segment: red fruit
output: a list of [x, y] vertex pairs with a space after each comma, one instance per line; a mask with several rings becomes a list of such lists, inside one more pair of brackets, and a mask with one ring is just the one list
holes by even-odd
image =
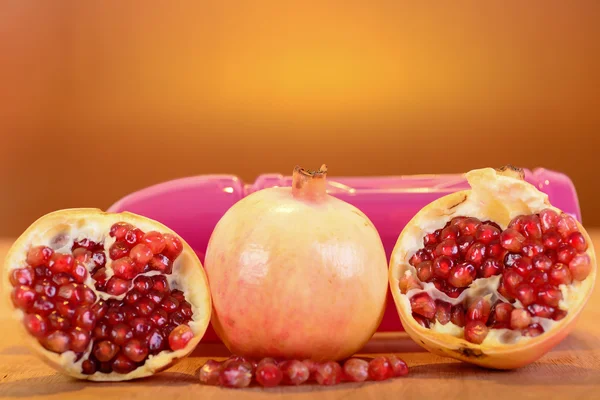
[[526, 336], [533, 337], [541, 335], [544, 331], [542, 327], [538, 324], [532, 324], [527, 328], [522, 331], [523, 336]]
[[469, 263], [461, 263], [451, 268], [449, 279], [448, 277], [448, 282], [455, 287], [461, 288], [469, 286], [476, 277], [477, 273], [474, 266]]
[[91, 336], [89, 331], [86, 331], [79, 327], [75, 327], [69, 334], [70, 336], [71, 350], [78, 353], [86, 351], [90, 342]]
[[562, 213], [559, 218], [556, 225], [558, 233], [565, 239], [572, 233], [577, 231], [578, 227], [576, 222], [574, 218], [567, 214]]
[[54, 253], [48, 263], [48, 266], [51, 272], [58, 273], [62, 272], [69, 273], [72, 271], [74, 264], [74, 257], [70, 254]]
[[82, 362], [82, 373], [86, 375], [91, 375], [95, 373], [98, 369], [98, 364], [95, 360], [91, 359], [87, 359]]
[[171, 260], [162, 254], [157, 255], [153, 256], [148, 265], [149, 265], [150, 270], [157, 271], [166, 274], [170, 274], [172, 271], [172, 264]]
[[27, 286], [21, 285], [13, 289], [11, 298], [13, 303], [15, 307], [19, 308], [25, 311], [29, 310], [33, 307], [35, 300], [36, 294], [34, 290]]
[[451, 304], [438, 300], [435, 302], [436, 306], [435, 318], [440, 324], [444, 325], [448, 323], [451, 319]]
[[389, 360], [385, 357], [380, 356], [373, 359], [369, 362], [369, 366], [368, 370], [369, 376], [372, 380], [377, 381], [385, 380], [393, 376], [393, 371], [391, 366]]
[[586, 279], [590, 273], [592, 269], [592, 263], [590, 257], [585, 253], [583, 254], [578, 254], [569, 262], [568, 266], [571, 273], [572, 278], [577, 281], [582, 281]]
[[544, 233], [542, 238], [542, 242], [543, 246], [547, 249], [557, 249], [559, 246], [561, 242], [561, 237], [557, 232], [553, 231], [549, 231], [545, 233]]
[[416, 266], [417, 274], [418, 279], [422, 282], [426, 282], [430, 281], [433, 277], [433, 265], [432, 261], [423, 261]]
[[534, 269], [546, 272], [551, 268], [552, 264], [552, 260], [548, 257], [545, 255], [540, 254], [542, 255], [536, 255], [532, 260], [532, 265]]
[[481, 224], [481, 220], [480, 222], [477, 218], [472, 218], [468, 217], [470, 218], [465, 218], [458, 221], [458, 226], [460, 230], [461, 235], [465, 236], [474, 235]]
[[487, 244], [500, 235], [500, 229], [492, 225], [488, 224], [481, 224], [478, 228], [475, 234], [475, 240], [480, 243]]
[[545, 233], [548, 231], [556, 228], [559, 217], [558, 213], [551, 209], [544, 209], [539, 213], [540, 223], [543, 232]]
[[23, 322], [28, 332], [35, 337], [39, 338], [45, 336], [48, 330], [48, 324], [47, 320], [43, 317], [39, 315], [35, 314], [28, 314], [23, 318]]
[[112, 260], [117, 260], [123, 257], [127, 256], [130, 250], [126, 243], [122, 242], [114, 242], [109, 249], [109, 255]]
[[67, 333], [60, 331], [54, 331], [42, 340], [42, 345], [48, 350], [55, 353], [61, 354], [69, 350], [70, 344], [70, 337]]
[[340, 383], [343, 375], [342, 367], [336, 362], [332, 361], [328, 361], [317, 365], [314, 375], [314, 377], [318, 384], [327, 386], [336, 384]]
[[106, 284], [106, 293], [117, 296], [120, 296], [128, 291], [130, 284], [130, 280], [125, 280], [114, 276], [108, 280]]
[[15, 269], [11, 272], [10, 279], [10, 283], [14, 286], [24, 285], [27, 286], [31, 286], [33, 282], [34, 278], [34, 270], [30, 267], [24, 267], [26, 268]]
[[489, 330], [485, 323], [477, 320], [471, 320], [473, 321], [468, 321], [464, 329], [464, 334], [465, 340], [469, 341], [469, 342], [477, 344], [481, 344], [487, 336]]
[[393, 377], [398, 377], [405, 376], [408, 374], [409, 370], [407, 365], [405, 362], [394, 355], [389, 355], [391, 356], [387, 356], [387, 358], [389, 362], [392, 369]]
[[558, 263], [553, 265], [549, 272], [549, 282], [552, 284], [557, 286], [563, 284], [570, 284], [572, 281], [572, 276], [569, 268], [564, 264]]
[[513, 270], [518, 273], [521, 277], [525, 277], [529, 275], [533, 268], [532, 261], [529, 257], [522, 257], [517, 259], [516, 259], [513, 265]]
[[179, 325], [170, 333], [168, 339], [170, 348], [174, 351], [180, 350], [186, 347], [189, 342], [194, 338], [194, 334], [190, 327], [186, 325]]
[[458, 247], [455, 240], [451, 239], [447, 239], [438, 244], [435, 249], [435, 255], [439, 257], [440, 256], [445, 256], [450, 257], [454, 256], [458, 254]]
[[103, 340], [96, 344], [93, 352], [95, 357], [102, 362], [109, 361], [116, 356], [119, 350], [119, 346], [116, 345], [108, 340]]
[[169, 233], [165, 233], [163, 236], [165, 243], [165, 249], [161, 252], [171, 260], [175, 260], [183, 251], [183, 245], [181, 241], [175, 236]]
[[493, 316], [495, 321], [501, 323], [506, 323], [510, 322], [511, 317], [511, 313], [514, 309], [512, 305], [507, 303], [498, 303], [494, 308], [494, 312]]
[[465, 312], [464, 308], [462, 304], [457, 304], [459, 305], [452, 306], [451, 313], [451, 322], [456, 325], [460, 327], [464, 327], [465, 325]]
[[542, 238], [542, 230], [540, 220], [537, 215], [533, 214], [534, 215], [529, 215], [524, 217], [522, 221], [523, 221], [522, 232], [527, 238], [536, 240]]
[[491, 311], [491, 307], [490, 302], [483, 298], [483, 297], [479, 297], [472, 302], [467, 309], [466, 318], [467, 321], [480, 321], [484, 323], [488, 320]]
[[112, 362], [112, 368], [114, 372], [121, 374], [126, 374], [132, 371], [137, 368], [137, 365], [123, 354], [119, 354]]
[[477, 266], [481, 265], [484, 260], [486, 256], [486, 246], [482, 243], [476, 242], [470, 247], [465, 256], [465, 260], [470, 262]]
[[148, 347], [139, 340], [135, 339], [131, 339], [130, 341], [126, 343], [122, 350], [124, 355], [134, 362], [140, 362], [144, 360], [148, 355]]
[[521, 330], [525, 328], [531, 324], [531, 316], [527, 310], [521, 309], [514, 309], [511, 314], [510, 323], [511, 329]]
[[411, 298], [410, 301], [413, 312], [418, 314], [428, 319], [432, 319], [435, 315], [436, 310], [436, 306], [434, 300], [426, 293], [419, 293]]
[[130, 257], [138, 268], [143, 267], [148, 264], [153, 257], [153, 253], [149, 246], [145, 244], [137, 244], [131, 249], [130, 253]]
[[124, 323], [120, 323], [115, 325], [110, 332], [109, 337], [111, 341], [115, 344], [119, 346], [123, 346], [133, 338], [133, 331], [129, 326]]
[[486, 278], [497, 275], [501, 274], [503, 270], [503, 266], [501, 262], [495, 259], [486, 259], [481, 267], [481, 277]]
[[221, 363], [213, 360], [208, 360], [201, 368], [199, 374], [199, 379], [202, 384], [215, 386], [218, 385], [221, 369]]
[[425, 235], [423, 239], [423, 243], [425, 246], [430, 245], [437, 244], [439, 240], [439, 236], [434, 233], [429, 233]]
[[88, 331], [92, 330], [95, 324], [96, 320], [96, 316], [92, 310], [86, 307], [82, 308], [78, 308], [75, 313], [75, 318], [74, 325]]
[[144, 233], [139, 229], [135, 228], [135, 229], [128, 231], [123, 239], [127, 246], [130, 248], [132, 247], [140, 241], [144, 235]]
[[123, 257], [116, 260], [112, 262], [112, 268], [114, 272], [114, 276], [121, 279], [126, 280], [130, 280], [137, 276], [138, 271], [133, 261], [130, 257]]
[[563, 297], [562, 292], [552, 285], [547, 284], [542, 286], [539, 290], [538, 295], [538, 300], [544, 304], [553, 307], [557, 307], [560, 301]]
[[226, 387], [239, 388], [247, 387], [250, 384], [252, 376], [252, 365], [246, 362], [234, 361], [223, 367], [220, 372], [219, 377], [219, 384]]
[[559, 247], [557, 251], [557, 261], [561, 263], [567, 264], [573, 259], [576, 254], [576, 250], [573, 248], [565, 244], [564, 244], [560, 246]]
[[159, 254], [164, 250], [166, 245], [165, 240], [161, 232], [152, 231], [145, 234], [142, 238], [141, 242], [146, 244], [151, 250], [153, 254]]
[[554, 308], [546, 305], [537, 304], [533, 304], [526, 308], [533, 316], [544, 318], [551, 318], [556, 310]]
[[33, 267], [37, 267], [43, 265], [47, 265], [54, 253], [52, 249], [46, 246], [35, 246], [30, 249], [27, 253], [26, 260], [27, 264]]
[[524, 283], [516, 287], [516, 298], [524, 305], [522, 306], [527, 306], [532, 303], [536, 301], [537, 297], [534, 287], [528, 284]]
[[354, 382], [362, 382], [368, 379], [369, 375], [369, 363], [363, 359], [355, 358], [350, 358], [344, 362], [343, 369], [344, 376], [346, 380]]
[[109, 234], [110, 236], [115, 238], [117, 241], [122, 240], [124, 239], [128, 231], [129, 231], [134, 228], [131, 224], [124, 222], [120, 222], [113, 224], [110, 229]]
[[442, 279], [446, 279], [450, 276], [450, 272], [452, 268], [454, 263], [453, 263], [452, 259], [446, 256], [440, 256], [435, 258], [433, 262], [433, 274], [437, 277]]
[[474, 237], [472, 236], [460, 236], [456, 241], [459, 251], [459, 253], [463, 256], [466, 254], [474, 242]]
[[526, 282], [527, 282], [535, 286], [539, 286], [544, 284], [548, 282], [548, 274], [545, 272], [539, 270], [535, 270], [531, 272], [527, 278]]
[[264, 387], [274, 387], [278, 385], [282, 381], [283, 377], [283, 373], [279, 368], [276, 363], [270, 362], [266, 362], [258, 365], [256, 369], [256, 381]]

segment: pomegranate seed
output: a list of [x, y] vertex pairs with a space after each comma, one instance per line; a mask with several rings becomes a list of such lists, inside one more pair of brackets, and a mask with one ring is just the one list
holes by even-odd
[[155, 304], [160, 304], [163, 299], [165, 296], [165, 294], [157, 291], [156, 290], [152, 290], [148, 293], [147, 298]]
[[522, 215], [514, 218], [510, 221], [507, 227], [508, 228], [512, 228], [520, 232], [522, 232], [524, 223], [525, 222], [524, 220], [526, 216]]
[[134, 335], [139, 338], [145, 337], [152, 329], [152, 325], [150, 321], [145, 318], [137, 317], [130, 320], [129, 325], [134, 329]]
[[138, 315], [143, 316], [145, 317], [150, 315], [154, 309], [155, 305], [150, 299], [146, 298], [141, 298], [137, 303], [135, 307], [136, 310]]
[[577, 231], [578, 229], [577, 223], [575, 219], [568, 214], [562, 213], [559, 218], [556, 225], [557, 226], [557, 230], [561, 237], [566, 238], [572, 233]]
[[432, 319], [435, 315], [436, 308], [435, 303], [431, 297], [426, 293], [419, 293], [411, 298], [410, 300], [412, 311], [418, 314], [423, 316], [428, 319]]
[[123, 354], [119, 354], [112, 363], [112, 368], [114, 372], [122, 374], [126, 374], [136, 369], [137, 367], [136, 363], [135, 363]]
[[522, 276], [513, 270], [508, 270], [503, 274], [502, 281], [504, 285], [510, 294], [516, 293], [516, 289], [517, 287], [523, 280]]
[[532, 324], [527, 328], [522, 331], [522, 335], [524, 336], [533, 337], [541, 335], [544, 331], [542, 327], [538, 324]]
[[503, 266], [500, 261], [493, 259], [489, 258], [484, 261], [481, 267], [481, 276], [484, 278], [488, 278], [492, 276], [498, 275], [503, 271]]
[[112, 307], [107, 310], [106, 317], [108, 323], [113, 326], [121, 322], [125, 321], [125, 319], [124, 315], [119, 308], [113, 307]]
[[563, 310], [557, 309], [554, 314], [553, 313], [552, 319], [556, 321], [562, 320], [567, 314], [567, 312]]
[[82, 299], [83, 292], [80, 285], [76, 283], [69, 283], [64, 285], [63, 285], [58, 288], [58, 297], [62, 298], [72, 303], [81, 303]]
[[488, 301], [482, 297], [477, 297], [469, 306], [467, 310], [466, 317], [467, 321], [480, 321], [485, 323], [488, 319], [491, 311], [491, 307]]
[[157, 275], [153, 277], [152, 278], [153, 284], [152, 288], [157, 291], [162, 293], [166, 293], [170, 290], [169, 285], [167, 279], [164, 275]]
[[468, 251], [473, 243], [474, 243], [474, 239], [473, 236], [460, 236], [456, 241], [459, 251], [460, 255], [465, 255]]
[[153, 254], [151, 248], [144, 244], [137, 244], [131, 249], [130, 254], [131, 258], [138, 267], [142, 267], [149, 263], [149, 261], [153, 258]]
[[106, 285], [106, 293], [117, 296], [121, 295], [127, 292], [131, 281], [121, 279], [113, 275], [108, 281]]
[[100, 372], [107, 373], [111, 373], [112, 371], [112, 366], [110, 362], [100, 362], [99, 365], [98, 369]]
[[89, 331], [85, 331], [81, 328], [77, 327], [71, 330], [69, 334], [70, 338], [70, 349], [75, 352], [79, 353], [84, 352], [87, 348], [90, 342], [91, 337]]
[[486, 244], [490, 243], [492, 240], [500, 235], [500, 229], [494, 226], [487, 224], [480, 225], [475, 233], [475, 240], [481, 243]]
[[99, 361], [104, 362], [109, 361], [114, 358], [119, 351], [119, 347], [113, 343], [107, 340], [103, 340], [95, 344], [94, 355]]
[[362, 382], [366, 380], [369, 376], [369, 363], [363, 359], [355, 358], [350, 358], [344, 362], [343, 367], [343, 372], [345, 380], [353, 382]]
[[105, 323], [101, 322], [97, 324], [93, 331], [94, 339], [98, 340], [107, 339], [109, 338], [111, 330], [109, 326]]
[[588, 245], [585, 238], [582, 233], [578, 232], [573, 232], [567, 237], [566, 242], [578, 252], [583, 252], [587, 250], [588, 246]]
[[416, 266], [417, 274], [418, 279], [423, 282], [426, 282], [433, 278], [433, 265], [432, 261], [423, 261]]
[[540, 223], [542, 231], [545, 233], [550, 230], [555, 228], [557, 225], [559, 217], [558, 213], [551, 209], [543, 209], [539, 214]]
[[82, 362], [82, 373], [87, 375], [91, 375], [95, 373], [97, 371], [98, 367], [96, 362], [92, 359], [87, 359]]
[[55, 253], [51, 258], [48, 264], [49, 269], [53, 273], [57, 273], [62, 272], [69, 273], [72, 271], [74, 264], [74, 257], [70, 254]]
[[477, 218], [473, 218], [469, 217], [461, 220], [458, 223], [458, 225], [461, 235], [469, 236], [474, 235], [477, 231], [481, 224], [481, 222]]
[[55, 331], [46, 337], [42, 344], [48, 350], [55, 353], [61, 354], [69, 350], [70, 344], [70, 338], [68, 334], [64, 332], [60, 331]]
[[202, 384], [216, 386], [219, 382], [219, 378], [221, 370], [221, 363], [214, 360], [208, 360], [201, 368], [199, 374], [199, 379]]
[[576, 254], [576, 253], [575, 249], [565, 244], [559, 247], [557, 251], [557, 261], [561, 263], [568, 264], [573, 258]]
[[124, 239], [127, 232], [133, 229], [133, 226], [125, 222], [119, 222], [114, 224], [110, 227], [109, 235], [114, 238], [118, 241]]
[[533, 287], [527, 283], [523, 283], [517, 287], [516, 292], [516, 298], [525, 306], [534, 303], [537, 297]]
[[109, 251], [109, 255], [112, 260], [117, 260], [128, 255], [129, 251], [130, 251], [128, 246], [123, 242], [115, 242], [110, 246]]
[[529, 274], [533, 269], [532, 261], [531, 258], [527, 257], [522, 257], [515, 260], [512, 270], [518, 273], [520, 276], [525, 277], [529, 275]]
[[561, 238], [559, 234], [554, 231], [549, 231], [543, 234], [542, 241], [543, 246], [547, 249], [557, 249], [559, 246], [561, 242]]
[[42, 279], [41, 281], [37, 281], [35, 285], [34, 286], [34, 290], [37, 294], [42, 295], [44, 295], [49, 298], [53, 298], [56, 295], [57, 291], [56, 286], [50, 281], [46, 279]]
[[150, 270], [158, 271], [162, 273], [169, 274], [172, 272], [172, 263], [170, 259], [165, 256], [161, 254], [157, 254], [151, 259], [148, 265]]
[[558, 264], [553, 265], [549, 273], [549, 282], [552, 284], [557, 286], [563, 284], [571, 284], [572, 280], [571, 272], [567, 265], [560, 263], [556, 263]]
[[576, 255], [569, 263], [568, 266], [571, 273], [573, 279], [578, 281], [582, 281], [586, 279], [590, 273], [592, 269], [592, 265], [590, 257], [586, 253]]
[[128, 357], [131, 361], [136, 362], [140, 362], [144, 360], [148, 355], [148, 348], [137, 339], [131, 339], [123, 348], [123, 354]]
[[46, 333], [48, 329], [48, 324], [47, 320], [43, 317], [39, 315], [35, 314], [26, 314], [23, 319], [23, 322], [28, 332], [33, 336], [38, 338], [43, 337]]
[[43, 316], [48, 316], [55, 308], [55, 304], [49, 299], [45, 296], [41, 296], [35, 300], [33, 304], [32, 310], [36, 313]]
[[56, 310], [60, 316], [61, 316], [65, 318], [71, 319], [74, 317], [75, 313], [75, 309], [71, 307], [70, 303], [67, 301], [57, 301], [55, 305]]
[[510, 315], [510, 323], [511, 329], [515, 329], [518, 330], [523, 329], [530, 325], [531, 321], [531, 316], [527, 310], [521, 309], [514, 309]]
[[74, 278], [75, 282], [82, 284], [85, 280], [87, 276], [87, 270], [85, 266], [78, 261], [77, 261], [75, 266], [73, 269], [72, 275]]
[[475, 242], [469, 249], [465, 256], [465, 260], [470, 262], [477, 266], [481, 265], [481, 264], [486, 256], [486, 247], [483, 243]]
[[222, 367], [219, 376], [219, 381], [220, 385], [226, 387], [241, 388], [246, 387], [250, 384], [252, 376], [252, 364], [245, 362], [234, 361], [225, 366]]
[[468, 321], [464, 329], [464, 336], [466, 340], [472, 343], [477, 344], [481, 344], [484, 340], [488, 333], [488, 328], [484, 322], [478, 321]]
[[114, 272], [114, 276], [127, 280], [131, 280], [136, 276], [138, 272], [135, 265], [133, 261], [130, 257], [124, 257], [114, 261], [112, 264], [112, 268]]
[[421, 249], [420, 249], [410, 258], [409, 263], [413, 266], [415, 266], [424, 261], [427, 261], [432, 259], [432, 257], [428, 254], [427, 254], [425, 250]]
[[420, 289], [421, 287], [419, 283], [415, 277], [411, 275], [403, 275], [399, 282], [399, 287], [402, 293], [405, 294], [409, 291], [415, 289]]
[[562, 292], [555, 287], [551, 285], [544, 285], [539, 289], [538, 296], [539, 300], [546, 305], [553, 307], [557, 307], [559, 303], [562, 298]]
[[132, 289], [134, 290], [129, 291], [125, 297], [124, 302], [129, 305], [134, 305], [138, 300], [142, 298], [142, 296], [136, 289]]
[[340, 383], [343, 373], [341, 366], [337, 362], [331, 361], [326, 362], [318, 364], [314, 373], [314, 377], [318, 384], [323, 385], [334, 385]]
[[537, 304], [533, 304], [529, 306], [528, 305], [527, 309], [532, 315], [543, 318], [551, 318], [555, 310], [554, 308], [549, 306]]
[[133, 331], [129, 326], [124, 323], [120, 323], [115, 325], [110, 332], [110, 339], [113, 343], [117, 345], [122, 346], [126, 343], [133, 338]]
[[134, 285], [137, 291], [142, 294], [146, 294], [153, 286], [153, 282], [151, 277], [145, 276], [139, 276], [134, 280]]
[[104, 267], [106, 263], [106, 256], [104, 252], [105, 251], [97, 251], [93, 253], [92, 258], [93, 261], [97, 267]]
[[405, 376], [408, 374], [409, 370], [407, 364], [402, 360], [396, 356], [394, 355], [389, 355], [388, 357], [387, 355], [388, 362], [389, 362], [392, 369], [392, 376], [394, 377], [398, 377]]
[[74, 278], [69, 274], [65, 273], [59, 273], [52, 276], [52, 282], [58, 286], [60, 286], [69, 283], [74, 282]]
[[509, 290], [505, 281], [501, 280], [497, 290], [499, 294], [500, 295], [504, 297], [507, 301], [511, 302], [515, 301], [514, 295], [513, 293], [515, 292]]
[[163, 237], [165, 241], [165, 248], [162, 253], [166, 256], [173, 261], [182, 253], [183, 249], [183, 245], [180, 239], [174, 235], [169, 233], [164, 233]]
[[451, 306], [452, 305], [448, 303], [440, 300], [436, 300], [435, 302], [436, 306], [435, 319], [440, 323], [443, 325], [447, 324], [450, 320]]
[[194, 338], [194, 334], [190, 327], [186, 325], [181, 325], [172, 330], [168, 338], [170, 348], [174, 351], [182, 349], [186, 347], [189, 342]]
[[380, 381], [385, 380], [393, 376], [393, 371], [389, 361], [386, 357], [380, 356], [373, 359], [369, 362], [368, 373], [370, 378], [375, 381]]
[[31, 286], [33, 282], [34, 278], [34, 270], [30, 267], [24, 267], [26, 268], [15, 269], [11, 272], [10, 281], [13, 286], [23, 285], [27, 286]]
[[548, 256], [541, 254], [540, 255], [536, 255], [532, 260], [532, 264], [534, 269], [546, 272], [550, 269], [552, 265], [552, 261]]
[[145, 243], [152, 250], [153, 254], [157, 254], [161, 253], [164, 249], [166, 245], [163, 235], [159, 232], [151, 231], [147, 233], [142, 237], [141, 243]]
[[142, 238], [144, 234], [140, 229], [136, 228], [134, 228], [126, 233], [124, 238], [123, 239], [125, 244], [130, 248], [137, 244]]
[[72, 252], [75, 261], [84, 264], [90, 262], [92, 256], [92, 252], [82, 247], [76, 249]]
[[426, 233], [423, 239], [423, 244], [424, 246], [438, 243], [438, 236], [434, 233], [428, 233], [427, 235]]
[[92, 310], [86, 307], [84, 308], [80, 308], [76, 310], [75, 317], [74, 325], [80, 327], [83, 329], [88, 331], [92, 330], [95, 324], [96, 320], [96, 316]]
[[507, 268], [512, 268], [517, 261], [518, 260], [522, 258], [523, 257], [519, 254], [511, 253], [507, 253], [504, 258], [504, 263]]
[[455, 325], [459, 326], [460, 327], [464, 327], [465, 325], [465, 312], [464, 308], [462, 304], [458, 304], [454, 306], [452, 306], [451, 313], [450, 321]]
[[160, 307], [164, 310], [169, 313], [176, 311], [179, 307], [179, 303], [176, 299], [171, 296], [169, 296], [164, 299], [160, 305]]
[[158, 330], [152, 329], [147, 336], [147, 341], [150, 354], [157, 354], [161, 351], [165, 349], [166, 343], [165, 337], [161, 334]]
[[430, 323], [428, 319], [426, 319], [419, 315], [413, 312], [412, 315], [412, 316], [418, 324], [425, 328], [429, 328], [430, 327]]
[[443, 241], [436, 246], [435, 251], [435, 255], [438, 256], [448, 256], [448, 257], [457, 255], [458, 253], [458, 248], [455, 240], [451, 239], [448, 239]]
[[544, 252], [544, 248], [541, 242], [526, 242], [523, 246], [521, 253], [525, 256], [529, 257], [533, 257]]
[[181, 302], [185, 301], [185, 297], [183, 292], [177, 289], [173, 289], [175, 290], [172, 290], [171, 295], [172, 296], [180, 302]]
[[446, 256], [438, 256], [433, 262], [432, 266], [434, 275], [439, 278], [445, 279], [450, 276], [450, 272], [453, 266], [453, 260]]
[[167, 313], [163, 310], [157, 310], [151, 315], [150, 319], [154, 324], [154, 325], [158, 327], [162, 327], [166, 325], [168, 322], [168, 317]]
[[523, 219], [523, 224], [522, 231], [524, 235], [528, 238], [533, 239], [540, 239], [542, 236], [542, 230], [540, 220], [537, 215], [533, 214], [534, 215], [525, 216]]
[[494, 318], [496, 322], [506, 323], [510, 321], [511, 317], [511, 312], [513, 311], [513, 307], [511, 304], [505, 303], [498, 303], [494, 309]]
[[281, 383], [283, 376], [282, 372], [275, 362], [264, 362], [259, 364], [256, 370], [256, 381], [264, 387], [275, 387]]
[[459, 234], [459, 228], [455, 226], [449, 226], [445, 228], [444, 228], [441, 233], [439, 237], [440, 240], [442, 241], [450, 239], [455, 240], [458, 238]]
[[548, 274], [545, 272], [538, 270], [534, 270], [529, 276], [527, 280], [527, 282], [535, 286], [539, 286], [544, 284], [548, 282]]
[[52, 276], [52, 274], [48, 268], [43, 266], [39, 266], [34, 268], [34, 273], [36, 277], [37, 278], [41, 278], [48, 277], [48, 278]]
[[488, 244], [486, 251], [488, 258], [503, 258], [506, 252], [507, 252], [502, 246], [500, 243], [499, 239], [494, 239], [493, 241]]
[[41, 266], [43, 265], [47, 265], [54, 253], [54, 252], [51, 248], [44, 246], [39, 246], [30, 248], [26, 256], [26, 261], [30, 266], [35, 267]]
[[455, 287], [460, 288], [469, 286], [476, 277], [477, 273], [475, 267], [469, 263], [464, 262], [455, 266], [451, 269], [449, 279], [448, 277], [448, 282]]

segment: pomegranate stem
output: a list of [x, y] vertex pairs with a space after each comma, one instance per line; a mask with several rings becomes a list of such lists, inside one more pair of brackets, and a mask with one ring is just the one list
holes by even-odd
[[317, 202], [325, 198], [326, 194], [326, 181], [327, 167], [324, 163], [318, 171], [305, 170], [299, 166], [295, 166], [292, 177], [292, 193], [294, 197]]

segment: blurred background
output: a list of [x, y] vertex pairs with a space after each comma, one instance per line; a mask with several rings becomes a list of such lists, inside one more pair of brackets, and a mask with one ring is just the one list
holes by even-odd
[[162, 181], [191, 175], [219, 173], [236, 174], [249, 183], [265, 171], [289, 174], [296, 163], [314, 169], [327, 162], [331, 176], [459, 173], [474, 168], [510, 163], [528, 168], [541, 166], [567, 173], [577, 186], [585, 225], [600, 225], [600, 210], [596, 205], [600, 133], [600, 2], [475, 2], [461, 6], [395, 1], [292, 2], [235, 0], [182, 2], [1, 2], [0, 15], [0, 236], [16, 236], [38, 217], [58, 208], [91, 206], [106, 208], [125, 194]]

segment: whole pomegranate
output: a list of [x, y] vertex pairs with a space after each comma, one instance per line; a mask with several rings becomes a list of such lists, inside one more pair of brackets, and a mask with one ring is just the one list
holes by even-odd
[[168, 367], [191, 352], [204, 334], [210, 319], [211, 303], [207, 280], [200, 261], [187, 243], [165, 226], [152, 220], [130, 213], [111, 214], [95, 209], [67, 209], [48, 214], [37, 220], [18, 238], [7, 254], [3, 275], [4, 292], [10, 295], [14, 312], [28, 345], [44, 360], [59, 371], [76, 378], [98, 381], [120, 381], [149, 376]]
[[538, 359], [562, 340], [573, 328], [592, 291], [596, 274], [596, 259], [590, 238], [584, 229], [573, 217], [550, 205], [546, 195], [524, 181], [521, 169], [506, 167], [498, 170], [487, 168], [470, 171], [466, 175], [471, 188], [438, 199], [419, 211], [403, 230], [392, 253], [389, 274], [391, 291], [404, 327], [413, 339], [432, 352], [489, 368], [504, 369], [518, 368]]
[[279, 357], [290, 359], [336, 360], [348, 357], [361, 348], [372, 336], [382, 319], [387, 294], [387, 261], [379, 234], [369, 219], [355, 207], [326, 193], [326, 165], [318, 171], [309, 171], [296, 167], [293, 172], [292, 187], [277, 187], [260, 190], [235, 203], [220, 220], [212, 233], [207, 249], [205, 264], [213, 300], [212, 322], [215, 330], [232, 353], [252, 358]]

